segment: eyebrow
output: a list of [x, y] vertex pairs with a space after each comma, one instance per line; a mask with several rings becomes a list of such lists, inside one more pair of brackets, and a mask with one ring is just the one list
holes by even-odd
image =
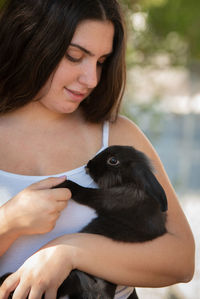
[[[71, 43], [70, 46], [75, 47], [79, 49], [90, 56], [96, 56], [94, 54], [85, 48], [77, 44]], [[101, 56], [102, 57], [107, 57], [111, 55], [113, 53], [111, 52], [106, 54]]]

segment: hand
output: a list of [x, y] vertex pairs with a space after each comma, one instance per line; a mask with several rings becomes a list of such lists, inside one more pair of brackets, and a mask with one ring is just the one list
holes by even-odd
[[14, 273], [7, 278], [4, 282], [0, 288], [0, 299], [5, 299], [9, 298], [9, 294], [14, 291], [12, 299], [41, 299], [43, 294], [45, 294], [45, 299], [56, 299], [57, 291], [59, 287], [65, 279], [69, 274], [73, 268], [70, 250], [70, 247], [63, 245], [49, 245], [49, 247], [46, 246], [27, 259], [25, 263]]
[[20, 235], [42, 234], [51, 231], [54, 227], [59, 216], [62, 211], [67, 205], [68, 201], [71, 197], [71, 193], [69, 189], [50, 189], [53, 187], [63, 182], [65, 179], [64, 177], [58, 178], [52, 177], [33, 184], [28, 187], [19, 193], [5, 204], [2, 207], [5, 217], [6, 226], [8, 227], [8, 231], [13, 230]]

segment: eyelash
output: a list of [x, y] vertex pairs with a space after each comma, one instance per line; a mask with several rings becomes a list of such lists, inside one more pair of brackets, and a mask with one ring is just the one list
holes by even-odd
[[[67, 59], [71, 61], [72, 62], [77, 63], [81, 61], [82, 57], [80, 58], [74, 58], [68, 54], [66, 54]], [[105, 61], [101, 63], [102, 62], [97, 61], [98, 66], [102, 66], [101, 67], [105, 64]]]
[[67, 59], [68, 59], [73, 62], [80, 62], [81, 60], [81, 58], [74, 58], [68, 54], [66, 54]]

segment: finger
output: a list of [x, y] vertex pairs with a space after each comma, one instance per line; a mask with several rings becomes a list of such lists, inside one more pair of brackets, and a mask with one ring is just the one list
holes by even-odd
[[1, 287], [0, 288], [0, 299], [7, 299], [9, 297], [6, 297], [6, 295], [3, 291]]
[[27, 284], [22, 284], [22, 283], [18, 285], [13, 294], [13, 295], [12, 299], [26, 299], [30, 291], [30, 286], [25, 285]]
[[43, 298], [48, 299], [56, 299], [57, 297], [57, 290], [53, 289], [48, 289], [45, 294], [45, 297]]
[[44, 290], [36, 288], [32, 288], [29, 294], [28, 299], [39, 299], [43, 298], [42, 295], [43, 297]]
[[15, 273], [8, 276], [8, 277], [3, 283], [0, 288], [0, 299], [6, 299], [8, 298], [10, 293], [13, 291], [14, 291], [18, 284], [19, 284], [20, 280], [17, 274]]
[[4, 292], [0, 286], [0, 299], [7, 299], [8, 297], [8, 296], [5, 292], [5, 290]]
[[59, 213], [63, 211], [67, 206], [67, 201], [59, 201], [57, 204], [57, 212], [59, 212]]
[[50, 189], [55, 186], [65, 181], [66, 180], [66, 176], [63, 176], [59, 177], [50, 177], [46, 179], [40, 181], [32, 184], [32, 185], [28, 186], [33, 190], [37, 190]]
[[64, 200], [64, 202], [68, 201], [71, 197], [72, 195], [70, 190], [66, 188], [61, 188], [57, 189], [52, 189], [48, 191], [52, 193], [51, 194], [52, 198], [53, 198], [58, 202], [63, 202]]

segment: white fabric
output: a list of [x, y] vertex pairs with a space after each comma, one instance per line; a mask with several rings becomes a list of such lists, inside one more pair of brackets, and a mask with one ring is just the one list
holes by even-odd
[[[55, 228], [50, 233], [39, 235], [24, 236], [17, 239], [2, 257], [0, 257], [0, 276], [8, 272], [15, 272], [24, 262], [24, 261], [40, 248], [48, 242], [64, 234], [75, 233], [79, 231], [94, 218], [97, 216], [94, 210], [88, 207], [79, 204], [70, 199], [67, 207], [62, 211], [61, 215], [56, 224]], [[29, 176], [14, 174], [0, 170], [0, 206], [7, 202], [11, 198], [28, 186], [33, 183], [39, 181], [48, 177], [49, 176]], [[66, 175], [68, 179], [69, 179], [85, 187], [95, 188], [96, 186], [90, 176], [85, 173], [85, 165], [65, 173], [54, 175], [57, 176]], [[115, 299], [125, 299], [133, 292], [133, 288], [119, 286], [117, 289]], [[108, 146], [109, 128], [108, 123], [104, 123], [103, 130], [102, 147], [99, 152]]]

